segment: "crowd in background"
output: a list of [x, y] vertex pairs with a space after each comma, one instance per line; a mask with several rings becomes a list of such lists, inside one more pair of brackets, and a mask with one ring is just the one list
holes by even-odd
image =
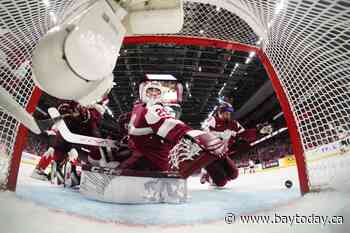
[[238, 167], [248, 167], [249, 160], [253, 160], [255, 164], [260, 164], [266, 162], [277, 160], [286, 156], [293, 154], [292, 147], [289, 137], [288, 133], [286, 132], [266, 140], [256, 145], [245, 152], [240, 153], [234, 157]]

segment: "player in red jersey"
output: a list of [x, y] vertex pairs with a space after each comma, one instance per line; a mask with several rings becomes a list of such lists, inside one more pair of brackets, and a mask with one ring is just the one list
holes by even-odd
[[[215, 115], [210, 117], [206, 126], [205, 130], [210, 132], [218, 136], [225, 142], [225, 146], [229, 155], [234, 153], [234, 145], [236, 141], [237, 136], [245, 131], [244, 127], [237, 121], [231, 118], [231, 113], [233, 112], [233, 108], [231, 104], [224, 102], [223, 101], [218, 108]], [[200, 181], [203, 183], [208, 182], [221, 187], [225, 185], [229, 181], [237, 178], [239, 173], [237, 168], [233, 160], [227, 155], [225, 158], [218, 160], [206, 167], [206, 172], [202, 176]]]
[[[174, 77], [170, 75], [147, 75], [148, 80], [140, 84], [140, 89], [139, 89], [141, 101], [134, 105], [129, 126], [129, 146], [132, 151], [132, 155], [128, 159], [121, 163], [120, 168], [126, 168], [156, 171], [168, 171], [173, 168], [178, 168], [181, 175], [186, 178], [197, 170], [220, 157], [224, 155], [224, 145], [221, 139], [210, 133], [198, 130], [194, 130], [181, 121], [173, 117], [166, 109], [164, 105], [170, 103], [181, 102], [181, 88]], [[169, 154], [174, 145], [180, 145], [185, 138], [189, 137], [204, 150], [191, 160], [181, 161], [179, 166], [170, 163], [170, 160], [175, 161]]]
[[[45, 170], [51, 162], [53, 160], [59, 163], [64, 161], [68, 156], [70, 160], [77, 160], [78, 156], [78, 149], [81, 153], [81, 146], [70, 143], [64, 140], [54, 125], [50, 130], [46, 131], [49, 146], [48, 150], [41, 155], [41, 159], [32, 173], [32, 177], [37, 179], [46, 180], [48, 178]], [[84, 107], [74, 102], [69, 101], [59, 105], [58, 110], [61, 114], [67, 114], [65, 121], [69, 129], [75, 133], [90, 136], [100, 137], [98, 123], [101, 119], [101, 114], [96, 109]], [[89, 151], [88, 158], [83, 158], [86, 160], [100, 160], [100, 153], [98, 147], [88, 146], [84, 146], [85, 151]]]

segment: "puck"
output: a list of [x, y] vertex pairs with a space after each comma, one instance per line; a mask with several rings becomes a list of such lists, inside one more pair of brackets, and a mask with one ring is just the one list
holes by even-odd
[[285, 185], [287, 188], [291, 188], [293, 184], [291, 180], [287, 180], [285, 181]]

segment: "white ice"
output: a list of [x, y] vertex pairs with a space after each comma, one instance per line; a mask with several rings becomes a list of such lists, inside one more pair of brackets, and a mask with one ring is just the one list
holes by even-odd
[[[6, 192], [0, 193], [0, 233], [45, 233], [49, 232], [58, 233], [72, 232], [77, 233], [118, 232], [206, 232], [214, 233], [221, 232], [315, 232], [349, 232], [350, 226], [350, 184], [346, 182], [340, 190], [326, 190], [319, 193], [311, 193], [301, 197], [299, 195], [296, 168], [292, 167], [247, 175], [242, 175], [225, 189], [218, 190], [199, 184], [197, 176], [189, 180], [190, 198], [188, 203], [181, 205], [125, 205], [109, 204], [86, 200], [77, 192], [52, 185], [48, 183], [31, 179], [29, 175], [34, 166], [22, 164], [16, 193]], [[292, 217], [296, 215], [343, 216], [344, 224], [331, 225], [315, 224], [248, 224], [239, 223], [226, 224], [224, 218], [227, 212], [244, 215], [268, 216], [272, 218], [275, 214]], [[292, 180], [294, 185], [290, 190], [283, 186], [286, 179]]]

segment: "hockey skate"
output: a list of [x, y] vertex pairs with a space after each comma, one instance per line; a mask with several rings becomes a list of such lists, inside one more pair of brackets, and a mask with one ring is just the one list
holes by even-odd
[[200, 182], [201, 184], [210, 183], [210, 178], [209, 174], [205, 173], [202, 173], [200, 180]]

